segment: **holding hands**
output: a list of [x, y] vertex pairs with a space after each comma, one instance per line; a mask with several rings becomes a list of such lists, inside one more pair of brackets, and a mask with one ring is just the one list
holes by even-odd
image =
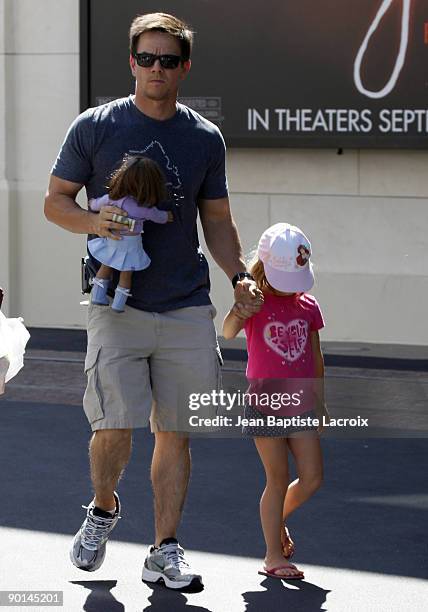
[[234, 296], [235, 302], [229, 312], [226, 316], [223, 323], [223, 335], [225, 339], [234, 338], [245, 325], [245, 321], [260, 311], [264, 302], [264, 298], [263, 293], [258, 289], [254, 279], [245, 278], [236, 283], [234, 291]]
[[259, 312], [263, 304], [264, 300], [263, 294], [257, 287], [255, 281], [247, 278], [237, 282], [234, 292], [235, 303], [231, 310], [235, 316], [244, 320]]

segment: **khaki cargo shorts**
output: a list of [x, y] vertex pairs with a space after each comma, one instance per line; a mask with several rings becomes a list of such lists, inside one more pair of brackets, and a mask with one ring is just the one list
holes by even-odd
[[84, 410], [93, 431], [101, 429], [113, 429], [146, 427], [150, 423], [152, 431], [187, 431], [189, 416], [189, 394], [217, 391], [221, 388], [221, 357], [213, 322], [216, 312], [213, 305], [189, 307], [163, 313], [146, 312], [129, 307], [122, 313], [116, 313], [109, 307], [90, 304], [88, 308], [88, 344], [85, 366], [87, 385], [83, 402]]

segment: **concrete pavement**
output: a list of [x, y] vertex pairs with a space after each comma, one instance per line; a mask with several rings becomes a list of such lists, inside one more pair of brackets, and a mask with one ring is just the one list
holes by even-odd
[[[332, 369], [327, 374], [341, 382], [332, 386], [333, 397], [340, 403], [346, 393], [362, 402], [364, 388], [382, 385], [381, 414], [391, 405], [407, 406], [414, 423], [404, 433], [396, 422], [396, 437], [350, 439], [326, 437], [323, 442], [326, 475], [324, 487], [289, 521], [297, 545], [296, 562], [304, 568], [306, 579], [302, 582], [273, 581], [257, 574], [263, 552], [263, 542], [258, 515], [258, 499], [263, 486], [263, 473], [251, 441], [238, 439], [195, 439], [192, 443], [193, 473], [179, 537], [193, 565], [204, 575], [205, 590], [197, 594], [176, 593], [143, 584], [140, 578], [146, 547], [153, 539], [153, 515], [148, 471], [153, 440], [146, 430], [135, 431], [133, 457], [119, 488], [123, 506], [122, 517], [109, 543], [106, 561], [98, 573], [83, 573], [72, 566], [67, 557], [71, 539], [85, 516], [81, 506], [91, 499], [86, 450], [91, 433], [80, 406], [84, 382], [81, 352], [29, 351], [25, 368], [7, 388], [7, 394], [0, 399], [0, 459], [2, 467], [2, 502], [0, 506], [0, 590], [29, 589], [64, 591], [64, 611], [162, 611], [261, 612], [285, 609], [309, 612], [355, 610], [394, 611], [423, 609], [428, 598], [426, 532], [428, 501], [426, 478], [428, 464], [426, 440], [414, 425], [424, 426], [426, 414], [426, 377], [423, 373]], [[226, 363], [225, 388], [235, 388], [243, 383], [242, 363]], [[32, 607], [24, 610], [47, 610], [52, 608]]]

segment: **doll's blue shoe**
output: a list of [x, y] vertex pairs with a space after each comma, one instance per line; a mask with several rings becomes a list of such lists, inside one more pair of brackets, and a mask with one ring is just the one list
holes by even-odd
[[92, 304], [101, 305], [110, 305], [106, 294], [110, 281], [107, 279], [99, 279], [95, 277], [93, 280], [93, 286], [91, 292], [92, 296], [91, 300]]
[[112, 305], [112, 309], [117, 312], [120, 313], [124, 312], [125, 302], [126, 304], [127, 299], [131, 294], [129, 289], [117, 285], [114, 298]]

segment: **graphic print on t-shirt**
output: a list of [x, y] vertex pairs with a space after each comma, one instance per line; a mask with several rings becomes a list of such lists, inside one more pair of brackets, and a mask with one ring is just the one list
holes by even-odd
[[129, 151], [130, 156], [135, 154], [147, 156], [158, 164], [162, 170], [165, 176], [167, 190], [173, 194], [177, 194], [181, 196], [181, 192], [182, 184], [177, 166], [173, 164], [172, 160], [170, 159], [161, 143], [156, 140], [154, 140], [142, 150], [135, 150]]
[[264, 339], [269, 348], [274, 351], [289, 362], [293, 362], [299, 359], [302, 355], [305, 349], [307, 343], [309, 326], [307, 321], [300, 319], [294, 319], [286, 324], [280, 321], [269, 322], [264, 328], [263, 333]]

